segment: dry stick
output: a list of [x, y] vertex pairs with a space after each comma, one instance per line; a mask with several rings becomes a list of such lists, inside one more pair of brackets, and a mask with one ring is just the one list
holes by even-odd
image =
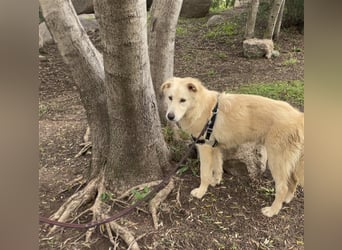
[[78, 152], [80, 153], [78, 153], [73, 157], [76, 158], [77, 158], [85, 153], [92, 147], [92, 143], [91, 142], [87, 142], [85, 143], [79, 144], [84, 147]]
[[181, 185], [180, 184], [177, 191], [176, 200], [177, 203], [181, 208], [182, 206], [180, 199], [180, 189]]

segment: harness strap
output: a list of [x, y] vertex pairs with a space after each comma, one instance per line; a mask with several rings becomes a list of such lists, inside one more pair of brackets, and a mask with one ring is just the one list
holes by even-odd
[[[213, 131], [213, 128], [215, 124], [216, 118], [218, 111], [218, 100], [215, 106], [212, 111], [212, 115], [210, 119], [207, 124], [206, 135], [205, 134], [205, 139], [200, 139], [195, 142], [198, 144], [204, 144], [208, 142], [206, 141], [210, 141], [209, 140]], [[219, 142], [215, 139], [213, 144], [210, 146], [215, 147], [218, 143]], [[196, 138], [192, 135], [191, 135], [193, 140], [195, 141]]]
[[206, 135], [205, 139], [208, 140], [209, 140], [211, 135], [213, 131], [213, 129], [216, 119], [218, 107], [218, 102], [217, 102], [213, 110], [212, 109], [212, 114], [211, 118], [208, 123], [207, 132], [206, 130]]

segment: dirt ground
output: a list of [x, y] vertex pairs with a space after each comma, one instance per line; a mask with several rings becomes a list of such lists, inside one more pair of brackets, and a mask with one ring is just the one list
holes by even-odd
[[[199, 185], [199, 177], [188, 171], [178, 177], [176, 187], [168, 198], [162, 205], [159, 211], [159, 217], [162, 224], [158, 230], [154, 230], [150, 215], [139, 210], [118, 221], [134, 232], [136, 237], [142, 236], [138, 242], [142, 249], [304, 249], [304, 193], [300, 187], [297, 191], [296, 196], [290, 204], [285, 205], [279, 214], [272, 218], [266, 218], [260, 211], [263, 206], [270, 205], [274, 197], [274, 184], [268, 173], [256, 180], [240, 176], [234, 176], [224, 173], [223, 184], [214, 188], [210, 187], [206, 196], [201, 200], [190, 198], [190, 191]], [[45, 49], [46, 60], [39, 63], [39, 78], [41, 82], [39, 94], [39, 143], [40, 155], [39, 186], [40, 194], [39, 215], [49, 216], [71, 195], [84, 184], [85, 171], [90, 162], [90, 154], [75, 158], [81, 147], [87, 124], [85, 113], [69, 69], [63, 62], [55, 45], [48, 45]], [[304, 79], [304, 37], [296, 29], [284, 30], [275, 46], [280, 52], [280, 57], [269, 59], [247, 59], [242, 56], [242, 30], [231, 36], [219, 36], [214, 39], [206, 37], [208, 29], [205, 25], [208, 17], [199, 19], [180, 19], [179, 24], [183, 33], [177, 33], [175, 56], [175, 76], [191, 76], [199, 78], [210, 88], [222, 91], [237, 88], [240, 84]], [[83, 242], [84, 231], [65, 229], [52, 236], [47, 236], [47, 227], [40, 226], [39, 233], [40, 249], [89, 249]], [[110, 249], [112, 244], [98, 232], [90, 249]], [[242, 26], [240, 10], [225, 12], [228, 19]], [[118, 238], [118, 249], [125, 249], [128, 247]], [[290, 59], [295, 59], [295, 63], [286, 63]], [[91, 37], [95, 38], [99, 35], [92, 32]], [[147, 211], [147, 206], [141, 208]], [[176, 199], [178, 194], [180, 203]]]

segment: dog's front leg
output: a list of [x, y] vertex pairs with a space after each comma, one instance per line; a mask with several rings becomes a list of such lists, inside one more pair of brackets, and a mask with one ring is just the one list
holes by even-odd
[[206, 192], [209, 185], [213, 183], [213, 171], [212, 167], [213, 157], [213, 149], [211, 146], [207, 145], [198, 145], [198, 150], [200, 158], [200, 180], [201, 182], [199, 187], [194, 189], [191, 191], [191, 195], [199, 199], [203, 197]]

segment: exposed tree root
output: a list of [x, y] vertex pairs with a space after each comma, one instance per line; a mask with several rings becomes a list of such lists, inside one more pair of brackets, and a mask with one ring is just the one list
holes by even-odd
[[82, 186], [86, 184], [86, 179], [85, 181], [82, 175], [78, 175], [76, 178], [65, 184], [66, 188], [59, 192], [58, 195], [60, 195], [68, 191], [69, 191], [75, 187], [78, 186], [75, 192], [77, 192]]
[[[99, 221], [110, 217], [111, 206], [101, 200], [101, 194], [105, 193], [106, 189], [104, 183], [104, 174], [100, 174], [98, 177], [92, 180], [81, 190], [72, 195], [50, 218], [62, 222], [67, 222], [73, 217], [72, 222], [79, 219], [82, 216], [87, 213], [92, 213], [92, 221]], [[106, 236], [113, 245], [115, 250], [118, 246], [118, 237], [124, 240], [130, 250], [138, 250], [140, 249], [137, 241], [146, 235], [142, 235], [137, 238], [135, 238], [132, 232], [126, 228], [120, 225], [117, 222], [113, 221], [100, 226], [99, 227], [100, 231]], [[85, 245], [89, 246], [93, 243], [91, 239], [92, 236], [95, 231], [95, 228], [89, 228], [83, 236], [85, 237]], [[93, 205], [80, 213], [75, 218], [75, 214], [81, 206], [90, 202], [93, 201]], [[158, 184], [161, 182], [159, 181], [143, 184], [129, 190], [140, 189], [146, 186], [150, 187]], [[56, 232], [59, 227], [53, 226], [47, 234], [50, 235], [55, 232]], [[159, 205], [161, 201], [165, 199], [166, 197], [156, 204]], [[123, 197], [127, 197], [127, 191]]]
[[[118, 240], [114, 239], [113, 232], [120, 236], [126, 243], [129, 247], [131, 244], [131, 249], [136, 250], [140, 249], [132, 233], [127, 229], [120, 225], [114, 221], [104, 224], [105, 225], [99, 228], [108, 235], [110, 241], [114, 247], [117, 245], [117, 241]], [[90, 209], [93, 213], [93, 220], [96, 221], [102, 220], [107, 218], [110, 216], [109, 213], [111, 209], [110, 205], [107, 204], [101, 201], [101, 194], [106, 191], [104, 183], [104, 177], [98, 187], [98, 194], [95, 201], [93, 205]], [[89, 242], [92, 234], [94, 230], [88, 230], [86, 237], [86, 242]]]
[[[89, 202], [94, 198], [97, 191], [98, 183], [100, 178], [96, 178], [92, 180], [85, 186], [85, 188], [77, 192], [67, 199], [67, 200], [50, 218], [50, 219], [55, 220], [62, 222], [66, 222], [71, 216], [73, 212], [77, 211], [81, 206]], [[49, 235], [50, 235], [56, 231], [58, 227], [57, 226], [53, 226], [50, 230], [48, 234]]]
[[124, 198], [128, 197], [132, 195], [132, 191], [134, 190], [138, 190], [138, 191], [142, 190], [146, 187], [150, 188], [151, 187], [158, 185], [161, 181], [162, 180], [155, 180], [157, 181], [153, 181], [148, 183], [140, 184], [131, 188], [130, 189], [126, 191], [117, 198], [118, 199], [120, 200]]
[[154, 227], [156, 229], [158, 229], [159, 224], [158, 223], [157, 209], [159, 206], [167, 197], [173, 189], [174, 187], [174, 180], [172, 177], [171, 179], [167, 186], [156, 194], [156, 196], [150, 201], [149, 205], [149, 209], [151, 213], [153, 221]]
[[[103, 173], [96, 178], [90, 181], [82, 190], [78, 191], [70, 197], [66, 201], [50, 218], [61, 222], [66, 222], [73, 218], [72, 223], [87, 213], [92, 213], [92, 221], [100, 221], [109, 217], [110, 217], [111, 206], [101, 200], [101, 195], [106, 192], [105, 183], [105, 177]], [[135, 250], [140, 249], [137, 241], [147, 234], [143, 234], [136, 239], [131, 231], [114, 221], [113, 221], [98, 227], [103, 235], [106, 236], [116, 249], [118, 245], [118, 237], [124, 240], [128, 247], [128, 249]], [[167, 186], [156, 194], [154, 198], [149, 203], [149, 209], [152, 215], [153, 223], [155, 230], [159, 226], [158, 221], [157, 210], [159, 206], [167, 197], [174, 188], [174, 178], [171, 179]], [[160, 180], [139, 185], [132, 188], [124, 193], [117, 199], [114, 201], [129, 197], [133, 190], [141, 190], [146, 187], [151, 187], [159, 184]], [[89, 228], [83, 235], [85, 238], [85, 245], [89, 246], [93, 243], [91, 239], [96, 228]], [[93, 201], [92, 207], [87, 208], [76, 216], [74, 215], [79, 209], [82, 206]], [[59, 228], [57, 226], [53, 226], [48, 233], [49, 236]]]

